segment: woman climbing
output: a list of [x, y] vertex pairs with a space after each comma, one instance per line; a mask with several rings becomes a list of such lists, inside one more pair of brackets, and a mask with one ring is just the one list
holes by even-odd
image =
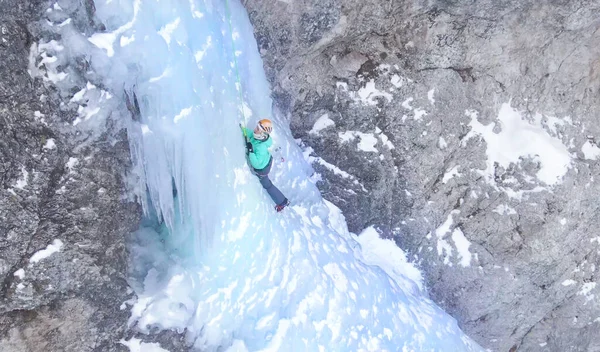
[[267, 119], [261, 119], [253, 131], [242, 126], [246, 140], [246, 145], [248, 158], [251, 165], [261, 184], [275, 203], [275, 208], [277, 212], [282, 211], [289, 204], [288, 200], [271, 181], [268, 176], [273, 163], [273, 159], [268, 149], [273, 144], [270, 135], [273, 129], [272, 122]]

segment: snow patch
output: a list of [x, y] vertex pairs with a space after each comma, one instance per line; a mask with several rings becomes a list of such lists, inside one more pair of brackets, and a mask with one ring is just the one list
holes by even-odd
[[576, 281], [575, 281], [571, 279], [568, 279], [562, 282], [562, 286], [570, 286], [576, 284]]
[[460, 261], [459, 262], [460, 266], [466, 267], [470, 266], [471, 258], [471, 254], [469, 250], [471, 243], [465, 238], [464, 234], [460, 228], [455, 228], [452, 233], [452, 238], [455, 244]]
[[507, 205], [501, 204], [500, 204], [492, 211], [501, 215], [516, 215], [517, 213], [515, 209]]
[[597, 160], [600, 155], [600, 149], [599, 147], [588, 140], [582, 145], [581, 150], [584, 154], [584, 158], [588, 160]]
[[108, 57], [112, 57], [114, 55], [114, 51], [113, 46], [117, 36], [117, 34], [113, 32], [107, 33], [96, 33], [91, 36], [88, 40], [97, 47], [101, 49], [105, 50]]
[[435, 103], [434, 95], [435, 89], [430, 89], [432, 90], [428, 91], [428, 99], [431, 105], [434, 105]]
[[348, 142], [358, 137], [360, 140], [357, 146], [359, 150], [367, 152], [379, 152], [375, 147], [378, 141], [376, 137], [371, 133], [364, 133], [356, 131], [347, 131], [345, 132], [339, 132], [338, 134], [342, 142]]
[[23, 268], [16, 270], [13, 275], [16, 277], [18, 277], [21, 281], [24, 278], [25, 274], [25, 272]]
[[549, 135], [542, 125], [529, 122], [523, 119], [520, 113], [511, 107], [508, 102], [501, 106], [498, 116], [498, 123], [502, 129], [499, 133], [494, 133], [494, 124], [484, 125], [477, 120], [477, 112], [467, 109], [466, 114], [471, 117], [470, 127], [471, 131], [467, 134], [465, 141], [478, 134], [486, 141], [487, 165], [485, 172], [490, 183], [495, 184], [494, 178], [495, 162], [507, 169], [511, 163], [519, 163], [521, 158], [528, 157], [533, 158], [540, 162], [540, 169], [536, 175], [539, 180], [548, 185], [554, 185], [559, 183], [570, 167], [571, 157], [566, 146], [560, 140]]
[[392, 142], [390, 141], [388, 136], [384, 133], [377, 127], [376, 129], [376, 133], [380, 138], [383, 144], [389, 148], [390, 150], [395, 148]]
[[126, 36], [121, 36], [120, 39], [120, 46], [123, 47], [124, 47], [130, 44], [135, 41], [135, 35], [131, 35], [130, 37]]
[[24, 189], [24, 187], [28, 185], [28, 179], [29, 173], [25, 168], [23, 165], [21, 169], [22, 174], [22, 178], [18, 180], [17, 181], [14, 186], [16, 188], [20, 189]]
[[56, 239], [44, 249], [40, 250], [33, 254], [29, 261], [31, 263], [36, 263], [50, 256], [55, 253], [59, 252], [63, 246], [63, 242], [59, 239]]
[[169, 352], [168, 350], [164, 349], [157, 343], [149, 343], [143, 342], [137, 338], [132, 338], [129, 340], [120, 339], [119, 343], [129, 348], [129, 352]]
[[442, 136], [440, 136], [438, 142], [438, 147], [443, 150], [444, 149], [448, 147], [446, 146], [448, 146], [446, 141], [445, 140]]
[[326, 128], [331, 126], [335, 126], [335, 122], [329, 118], [328, 114], [323, 115], [317, 119], [312, 128], [309, 132], [309, 134], [317, 134], [322, 130]]
[[164, 69], [164, 70], [159, 76], [151, 77], [148, 82], [151, 83], [153, 83], [161, 80], [162, 79], [170, 77], [172, 73], [172, 70], [170, 66], [169, 66]]
[[50, 138], [48, 140], [47, 138], [45, 145], [44, 144], [43, 149], [47, 150], [51, 150], [56, 148], [56, 145], [54, 139]]
[[398, 75], [396, 74], [394, 74], [391, 78], [390, 83], [395, 86], [394, 87], [398, 88], [402, 87], [404, 83], [404, 79]]
[[208, 49], [212, 47], [212, 37], [210, 36], [208, 36], [205, 43], [202, 47], [202, 50], [200, 50], [196, 51], [194, 55], [196, 63], [200, 63], [201, 59], [202, 60]]
[[596, 282], [588, 282], [583, 284], [580, 290], [577, 294], [578, 295], [586, 296], [586, 302], [588, 302], [594, 299], [595, 295], [590, 293], [596, 286]]
[[376, 97], [381, 97], [385, 98], [388, 102], [392, 102], [393, 96], [389, 93], [380, 91], [376, 88], [375, 83], [373, 79], [366, 83], [365, 87], [360, 88], [356, 93], [351, 93], [351, 96], [357, 101], [359, 101], [366, 105], [376, 105], [377, 103]]
[[[439, 255], [444, 257], [444, 264], [451, 266], [453, 265], [450, 261], [453, 252], [453, 248], [444, 238], [450, 231], [453, 224], [453, 215], [461, 213], [457, 210], [453, 210], [448, 216], [445, 222], [437, 228], [435, 232], [437, 239], [437, 251]], [[459, 264], [463, 266], [469, 266], [471, 255], [468, 249], [470, 245], [470, 243], [459, 228], [455, 228], [452, 232], [451, 236], [457, 250], [460, 261]]]
[[408, 261], [406, 255], [403, 250], [399, 248], [393, 240], [381, 238], [379, 234], [375, 228], [371, 226], [362, 231], [357, 237], [362, 249], [361, 253], [365, 262], [371, 265], [376, 265], [383, 269], [398, 285], [409, 292], [423, 291], [423, 279], [421, 273], [416, 266]]
[[152, 132], [149, 127], [149, 126], [145, 124], [141, 124], [141, 130], [143, 135], [150, 134], [148, 133], [152, 133]]
[[67, 163], [66, 162], [66, 167], [68, 168], [70, 173], [72, 173], [74, 172], [74, 168], [79, 164], [79, 160], [76, 158], [70, 157]]
[[173, 122], [176, 123], [180, 120], [190, 115], [192, 111], [193, 107], [190, 106], [190, 107], [182, 109], [179, 114], [174, 117]]
[[180, 19], [179, 17], [175, 19], [175, 20], [168, 24], [162, 27], [158, 32], [159, 35], [163, 37], [167, 44], [170, 45], [173, 32], [176, 30], [180, 23]]
[[458, 165], [455, 166], [449, 170], [447, 170], [443, 177], [442, 181], [445, 185], [451, 178], [455, 177], [458, 177], [462, 175], [458, 170], [460, 166]]

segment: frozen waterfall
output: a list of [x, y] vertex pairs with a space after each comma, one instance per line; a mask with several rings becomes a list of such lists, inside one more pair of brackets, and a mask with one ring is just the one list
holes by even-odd
[[[322, 198], [314, 182], [313, 170], [290, 131], [286, 119], [273, 113], [268, 85], [247, 14], [238, 0], [97, 0], [96, 15], [106, 26], [106, 31], [85, 37], [67, 24], [58, 29], [71, 51], [60, 55], [89, 55], [97, 81], [78, 94], [89, 99], [79, 122], [83, 128], [94, 128], [96, 119], [115, 105], [124, 90], [138, 97], [141, 115], [127, 123], [132, 157], [138, 177], [134, 190], [143, 203], [147, 218], [132, 242], [132, 285], [139, 297], [132, 304], [131, 322], [145, 332], [151, 328], [185, 330], [190, 343], [200, 350], [258, 351], [460, 351], [481, 349], [460, 331], [454, 319], [429, 300], [418, 282], [418, 272], [396, 247], [394, 268], [374, 265], [363, 254], [356, 236], [348, 232], [343, 215], [335, 206]], [[276, 213], [269, 197], [247, 167], [239, 124], [245, 120], [249, 126], [264, 117], [274, 120], [275, 163], [270, 177], [293, 204], [282, 213]], [[370, 228], [370, 241], [381, 241]], [[101, 88], [113, 96], [94, 94]]]

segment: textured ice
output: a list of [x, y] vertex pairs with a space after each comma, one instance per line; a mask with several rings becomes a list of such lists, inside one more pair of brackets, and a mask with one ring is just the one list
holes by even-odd
[[[86, 38], [68, 26], [58, 28], [73, 55], [87, 54], [99, 81], [91, 83], [121, 97], [123, 89], [136, 92], [141, 110], [140, 121], [129, 120], [128, 133], [135, 173], [140, 184], [136, 189], [148, 219], [131, 238], [131, 284], [137, 295], [130, 322], [143, 332], [155, 328], [183, 331], [197, 350], [254, 351], [359, 351], [464, 351], [481, 349], [462, 333], [454, 320], [431, 301], [413, 278], [420, 277], [399, 251], [387, 252], [397, 256], [392, 262], [371, 253], [364, 258], [360, 243], [349, 233], [342, 213], [332, 204], [323, 200], [314, 183], [314, 171], [292, 136], [285, 119], [273, 114], [270, 92], [248, 16], [238, 0], [177, 1], [173, 0], [95, 0], [96, 14], [107, 30]], [[251, 126], [260, 118], [271, 118], [276, 128], [273, 134], [275, 162], [270, 176], [293, 204], [282, 213], [275, 212], [270, 198], [247, 168], [239, 121]], [[370, 81], [356, 98], [373, 105], [377, 96], [389, 100], [391, 95], [377, 90]], [[103, 109], [86, 120], [87, 111], [82, 111], [80, 127], [107, 115], [98, 98], [86, 106]], [[87, 89], [76, 94], [74, 103], [101, 89]], [[132, 348], [150, 348], [136, 340], [122, 342]], [[376, 137], [364, 141], [373, 149]], [[76, 159], [68, 161], [71, 171], [76, 165]], [[119, 113], [129, 116], [124, 107]]]

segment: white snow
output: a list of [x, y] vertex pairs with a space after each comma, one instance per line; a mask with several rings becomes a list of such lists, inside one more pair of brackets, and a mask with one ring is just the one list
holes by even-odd
[[459, 264], [464, 267], [470, 266], [471, 258], [471, 254], [469, 250], [471, 243], [466, 238], [460, 228], [455, 228], [452, 233], [452, 238], [455, 244], [455, 245], [459, 259], [460, 259]]
[[170, 44], [173, 33], [177, 28], [182, 20], [179, 17], [175, 19], [175, 20], [161, 28], [158, 33], [159, 33], [159, 35], [163, 37], [167, 44]]
[[567, 222], [566, 218], [562, 218], [560, 221], [560, 224], [564, 226], [564, 224], [565, 226]]
[[129, 348], [129, 352], [169, 352], [169, 351], [160, 347], [160, 344], [154, 342], [150, 343], [143, 342], [137, 338], [132, 338], [129, 340], [120, 339], [119, 343]]
[[389, 137], [378, 128], [376, 128], [376, 133], [379, 137], [384, 145], [388, 147], [390, 150], [395, 148], [393, 144], [389, 139]]
[[458, 172], [458, 170], [460, 166], [458, 165], [457, 165], [446, 171], [443, 177], [442, 181], [444, 184], [448, 182], [451, 178], [461, 176], [462, 174]]
[[344, 91], [348, 91], [348, 86], [346, 82], [336, 82], [336, 88], [346, 90]]
[[317, 163], [323, 166], [335, 174], [345, 178], [351, 179], [353, 183], [361, 187], [364, 192], [367, 192], [363, 184], [358, 181], [356, 177], [342, 170], [338, 167], [330, 163], [319, 157], [312, 156], [313, 150], [311, 147], [307, 147], [303, 153], [304, 159], [310, 164]]
[[458, 211], [452, 211], [448, 216], [445, 222], [437, 228], [435, 232], [437, 239], [437, 251], [439, 256], [444, 256], [444, 264], [450, 264], [450, 259], [452, 255], [453, 250], [451, 245], [443, 237], [449, 232], [451, 227], [453, 223], [453, 215], [458, 213]]
[[211, 36], [207, 36], [205, 44], [202, 46], [202, 50], [200, 50], [196, 51], [194, 55], [196, 63], [200, 63], [200, 62], [206, 53], [208, 49], [212, 47], [212, 38]]
[[75, 126], [81, 123], [81, 122], [89, 120], [92, 117], [100, 112], [101, 108], [100, 106], [96, 106], [91, 104], [87, 105], [87, 103], [84, 107], [84, 105], [80, 105], [77, 110], [79, 117], [76, 118], [73, 123], [73, 126]]
[[575, 281], [571, 279], [568, 279], [562, 282], [562, 286], [570, 286], [577, 283], [575, 282], [577, 281]]
[[563, 126], [568, 123], [572, 125], [572, 121], [570, 117], [566, 117], [562, 119], [555, 117], [540, 114], [536, 113], [534, 117], [535, 121], [540, 122], [546, 127], [553, 136], [557, 136], [558, 132], [557, 131], [556, 126]]
[[532, 158], [540, 163], [540, 170], [535, 174], [539, 180], [548, 185], [554, 185], [559, 183], [568, 170], [571, 164], [571, 157], [566, 146], [560, 140], [549, 135], [542, 125], [529, 122], [523, 119], [520, 113], [507, 103], [503, 103], [499, 111], [497, 122], [502, 130], [499, 134], [494, 132], [494, 123], [483, 125], [477, 119], [477, 112], [467, 109], [466, 114], [471, 117], [470, 127], [471, 131], [466, 135], [465, 141], [479, 134], [486, 142], [487, 166], [485, 173], [489, 182], [494, 184], [494, 162], [506, 168], [512, 163], [519, 163], [521, 158], [527, 157]]
[[584, 154], [584, 158], [588, 160], [597, 160], [600, 155], [600, 148], [596, 145], [592, 143], [588, 140], [582, 145], [581, 150]]
[[595, 295], [590, 293], [596, 286], [596, 282], [588, 282], [583, 284], [580, 290], [577, 294], [578, 295], [586, 296], [586, 302], [588, 302], [594, 299]]
[[359, 142], [357, 146], [359, 150], [367, 152], [379, 152], [375, 147], [378, 141], [376, 137], [371, 133], [366, 133], [355, 131], [347, 131], [345, 132], [339, 132], [338, 134], [340, 139], [344, 142], [348, 142], [358, 137], [359, 138]]
[[[413, 107], [411, 104], [414, 100], [414, 98], [410, 97], [409, 97], [401, 104], [404, 108], [408, 110], [412, 110], [414, 115], [413, 119], [416, 120], [420, 120], [423, 116], [427, 115], [427, 112], [423, 109], [417, 107]], [[424, 131], [424, 135], [426, 135], [426, 131]], [[403, 119], [404, 121], [404, 116]]]
[[[142, 0], [135, 0], [129, 4], [133, 9], [133, 15], [130, 21], [121, 26], [112, 32], [101, 32], [93, 34], [90, 38], [87, 38], [89, 42], [93, 44], [97, 47], [106, 51], [106, 54], [109, 58], [114, 56], [115, 52], [113, 47], [117, 37], [121, 36], [124, 33], [133, 27], [134, 24], [137, 20], [138, 15], [140, 11]], [[129, 13], [129, 11], [122, 12], [126, 17]]]
[[394, 74], [391, 78], [391, 84], [398, 88], [402, 87], [404, 82], [403, 78], [396, 74]]
[[74, 168], [79, 164], [79, 160], [76, 158], [72, 157], [71, 156], [66, 164], [66, 167], [69, 169], [70, 173], [74, 172]]
[[190, 115], [192, 112], [193, 107], [183, 108], [174, 118], [173, 121], [174, 123], [178, 123], [178, 121]]
[[152, 132], [148, 126], [149, 125], [143, 124], [141, 124], [141, 128], [142, 134], [146, 135], [147, 134], [152, 133]]
[[596, 283], [594, 282], [583, 283], [581, 290], [578, 293], [578, 294], [583, 295], [587, 295], [596, 287]]
[[492, 211], [501, 215], [516, 215], [517, 213], [515, 209], [509, 206], [504, 204], [500, 204]]
[[28, 185], [28, 181], [29, 173], [25, 168], [23, 165], [21, 169], [22, 174], [22, 178], [18, 180], [14, 186], [16, 188], [20, 189], [24, 189], [24, 187]]
[[335, 174], [341, 176], [345, 178], [354, 178], [353, 176], [346, 172], [342, 170], [338, 167], [334, 165], [327, 162], [321, 158], [315, 158], [315, 161], [320, 164], [324, 166]]
[[328, 114], [324, 114], [318, 118], [309, 132], [309, 134], [317, 134], [322, 130], [326, 128], [331, 126], [335, 126], [335, 122], [329, 118]]
[[423, 290], [423, 279], [421, 274], [414, 264], [408, 262], [406, 255], [403, 250], [399, 248], [393, 240], [387, 239], [382, 239], [377, 231], [371, 226], [362, 231], [358, 236], [358, 241], [361, 245], [362, 251], [362, 255], [366, 263], [379, 266], [393, 279], [406, 290], [414, 290], [413, 284], [420, 290]]
[[378, 150], [374, 147], [377, 143], [377, 139], [374, 135], [370, 133], [365, 133], [367, 134], [361, 134], [359, 135], [360, 139], [360, 141], [357, 146], [359, 150], [361, 150], [367, 152], [378, 152]]
[[73, 21], [71, 20], [73, 19], [69, 18], [59, 24], [58, 26], [61, 27], [63, 27], [71, 23]]
[[42, 149], [51, 150], [56, 148], [56, 145], [54, 139], [50, 138], [48, 139], [47, 139], [45, 144]]
[[441, 136], [440, 135], [438, 142], [438, 147], [443, 150], [444, 149], [447, 147], [447, 143], [443, 137]]
[[107, 57], [111, 57], [114, 55], [114, 51], [113, 46], [117, 36], [117, 34], [113, 32], [107, 33], [96, 33], [91, 36], [88, 40], [93, 44], [99, 48], [106, 50]]
[[[455, 247], [460, 266], [466, 267], [470, 265], [472, 255], [469, 250], [471, 244], [465, 236], [461, 229], [457, 227], [452, 230], [451, 237], [454, 243], [454, 249], [445, 238], [448, 233], [450, 233], [453, 223], [453, 216], [461, 213], [457, 210], [450, 211], [450, 213], [443, 224], [442, 224], [436, 229], [435, 233], [437, 240], [437, 251], [439, 255], [444, 257], [444, 264], [452, 266], [451, 258]], [[432, 235], [428, 234], [426, 237], [430, 239]]]
[[435, 89], [432, 89], [428, 91], [428, 99], [431, 105], [434, 105], [435, 103], [434, 95]]
[[388, 102], [392, 102], [393, 96], [389, 93], [381, 91], [376, 88], [375, 83], [373, 79], [372, 79], [366, 83], [365, 87], [360, 88], [356, 93], [351, 93], [354, 99], [361, 102], [366, 105], [376, 105], [377, 103], [376, 97], [381, 97], [385, 98]]
[[13, 275], [16, 277], [17, 277], [22, 280], [24, 278], [25, 274], [25, 272], [23, 268], [16, 270]]
[[60, 239], [56, 239], [44, 249], [40, 250], [33, 254], [29, 261], [31, 263], [36, 263], [50, 256], [55, 253], [59, 252], [63, 246], [63, 242]]
[[123, 47], [124, 47], [130, 44], [135, 41], [135, 36], [134, 34], [130, 36], [124, 36], [124, 35], [120, 37], [120, 46]]
[[[414, 120], [420, 120], [423, 116], [427, 115], [427, 112], [423, 109], [418, 108], [414, 108], [413, 110], [414, 116]], [[426, 132], [425, 130], [424, 132]]]
[[45, 52], [42, 52], [40, 56], [42, 57], [42, 60], [38, 63], [38, 67], [42, 67], [40, 66], [47, 64], [54, 63], [59, 59], [55, 56], [47, 56], [49, 55]]
[[44, 51], [53, 52], [58, 52], [63, 50], [64, 48], [65, 47], [55, 40], [52, 40], [46, 43], [39, 43], [38, 48], [40, 52]]

